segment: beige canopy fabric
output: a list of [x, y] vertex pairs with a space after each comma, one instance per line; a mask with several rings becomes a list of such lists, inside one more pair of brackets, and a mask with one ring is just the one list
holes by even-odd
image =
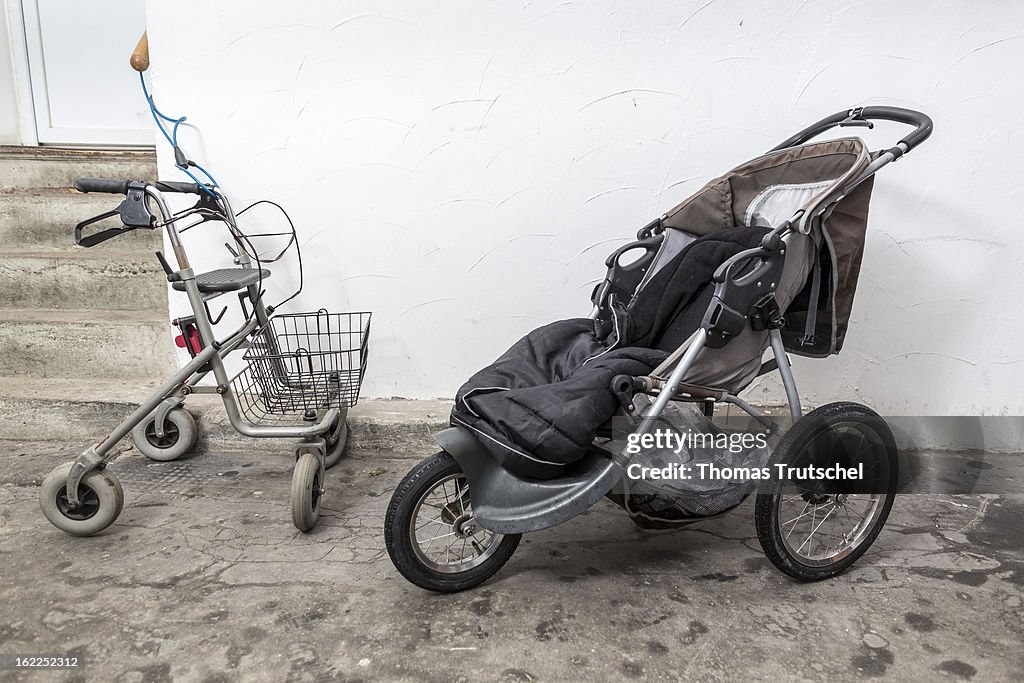
[[[756, 225], [773, 228], [792, 218], [796, 230], [787, 237], [786, 265], [775, 295], [787, 321], [782, 332], [787, 351], [818, 358], [839, 352], [844, 342], [861, 263], [872, 182], [870, 178], [844, 197], [844, 188], [864, 171], [872, 158], [859, 138], [842, 138], [771, 152], [746, 163], [713, 180], [664, 216], [660, 227], [702, 236], [735, 225]], [[768, 346], [768, 332], [748, 329], [720, 349], [705, 348], [683, 381], [688, 384], [736, 393], [746, 387], [758, 374], [764, 349]]]

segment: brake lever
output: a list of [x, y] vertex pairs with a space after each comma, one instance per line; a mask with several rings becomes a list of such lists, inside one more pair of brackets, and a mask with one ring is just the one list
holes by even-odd
[[112, 238], [133, 230], [134, 228], [126, 226], [108, 228], [90, 235], [83, 235], [83, 230], [88, 226], [120, 214], [121, 210], [120, 204], [118, 208], [93, 217], [79, 223], [75, 226], [74, 233], [74, 238], [77, 245], [84, 247], [91, 247]]
[[194, 212], [200, 216], [200, 221], [193, 225], [198, 225], [204, 222], [223, 220], [223, 211], [214, 198], [205, 193], [201, 193], [198, 198], [196, 203], [188, 209], [188, 212]]
[[837, 125], [840, 127], [865, 127], [869, 129], [874, 129], [874, 124], [872, 121], [861, 118], [863, 110], [862, 106], [854, 109], [850, 110], [849, 114], [846, 119], [840, 121]]
[[155, 218], [147, 206], [145, 190], [146, 184], [140, 181], [129, 181], [125, 199], [119, 207], [119, 211], [122, 222], [127, 228], [152, 228]]

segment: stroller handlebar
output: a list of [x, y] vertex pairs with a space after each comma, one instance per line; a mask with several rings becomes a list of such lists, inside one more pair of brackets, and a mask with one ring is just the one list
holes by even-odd
[[853, 108], [822, 119], [792, 136], [771, 150], [773, 152], [802, 144], [819, 135], [835, 127], [858, 126], [873, 127], [872, 120], [887, 120], [914, 126], [915, 130], [901, 139], [896, 146], [884, 151], [892, 152], [894, 160], [913, 149], [929, 137], [933, 129], [932, 119], [924, 113], [900, 107], [882, 106], [870, 106]]

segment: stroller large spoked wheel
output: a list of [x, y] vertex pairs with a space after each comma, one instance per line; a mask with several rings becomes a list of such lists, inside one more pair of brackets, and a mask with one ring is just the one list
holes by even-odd
[[396, 489], [388, 508], [385, 521], [385, 541], [388, 552], [395, 566], [404, 577], [419, 587], [436, 592], [457, 592], [483, 583], [505, 564], [518, 546], [521, 536], [496, 534], [480, 527], [473, 516], [468, 484], [457, 463], [447, 452], [441, 452], [421, 462], [409, 472]]
[[797, 421], [782, 438], [776, 450], [773, 465], [784, 464], [791, 468], [842, 468], [848, 472], [863, 471], [863, 478], [839, 479], [779, 477], [774, 470], [771, 490], [756, 497], [755, 521], [758, 538], [769, 560], [781, 571], [797, 579], [811, 581], [835, 576], [850, 567], [872, 544], [883, 527], [893, 504], [898, 483], [898, 453], [891, 430], [877, 413], [857, 403], [841, 402], [823, 406]]

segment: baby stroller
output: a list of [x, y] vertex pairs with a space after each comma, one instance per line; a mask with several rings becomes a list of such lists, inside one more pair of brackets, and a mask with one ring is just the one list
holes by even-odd
[[[853, 402], [830, 403], [804, 416], [786, 351], [819, 358], [839, 352], [844, 342], [860, 268], [873, 175], [930, 137], [933, 121], [921, 112], [881, 106], [845, 110], [805, 128], [767, 153], [726, 173], [638, 232], [637, 239], [609, 256], [607, 278], [594, 290], [590, 317], [556, 322], [533, 331], [458, 390], [449, 428], [435, 437], [443, 450], [414, 467], [395, 490], [385, 518], [385, 543], [395, 567], [412, 583], [432, 591], [453, 592], [476, 586], [494, 574], [512, 555], [523, 533], [551, 527], [575, 517], [607, 495], [643, 526], [674, 526], [726, 512], [756, 490], [755, 525], [764, 552], [778, 569], [800, 580], [816, 580], [842, 573], [870, 547], [886, 521], [898, 485], [898, 454], [891, 430], [877, 413]], [[697, 413], [684, 421], [713, 432], [714, 407], [723, 403], [739, 407], [772, 439], [770, 447], [746, 451], [743, 485], [711, 489], [687, 486], [685, 474], [673, 483], [633, 476], [645, 467], [671, 474], [693, 463], [697, 449], [684, 450], [680, 463], [669, 463], [655, 451], [636, 447], [663, 429], [668, 415], [680, 408]], [[893, 147], [872, 153], [858, 137], [809, 142], [834, 127], [873, 127], [873, 120], [895, 121], [916, 128]], [[738, 396], [758, 376], [778, 371], [786, 392], [790, 421], [769, 418]], [[850, 479], [822, 475], [842, 468]]]

